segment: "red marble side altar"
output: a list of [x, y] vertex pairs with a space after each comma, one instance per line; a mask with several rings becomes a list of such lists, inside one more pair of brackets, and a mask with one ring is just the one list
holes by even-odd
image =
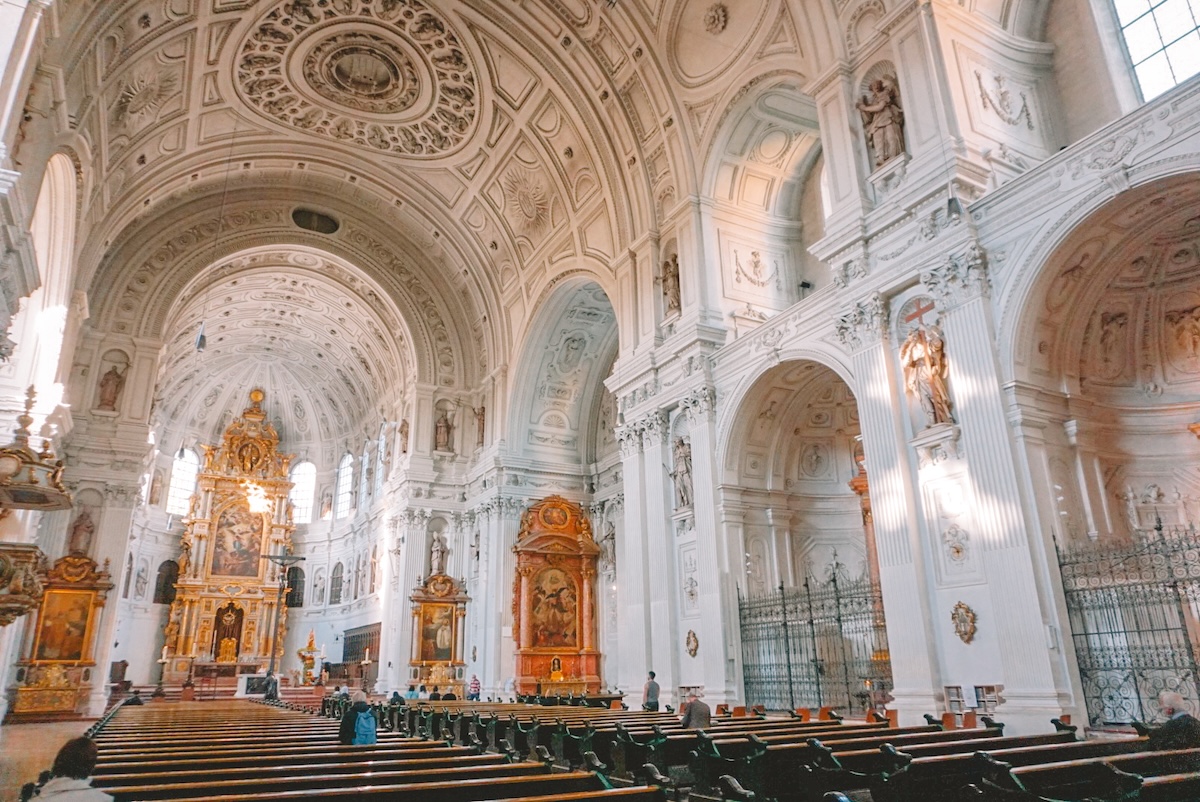
[[537, 693], [539, 686], [552, 687], [556, 683], [579, 683], [590, 693], [599, 692], [602, 686], [599, 674], [600, 654], [596, 649], [595, 586], [596, 565], [599, 549], [593, 540], [590, 522], [579, 506], [559, 496], [551, 496], [535, 504], [524, 514], [514, 551], [516, 555], [516, 573], [514, 585], [514, 632], [516, 636], [516, 688], [519, 693]]

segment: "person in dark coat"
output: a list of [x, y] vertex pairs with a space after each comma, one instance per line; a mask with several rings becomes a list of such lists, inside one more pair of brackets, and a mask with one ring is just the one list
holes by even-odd
[[1183, 697], [1178, 692], [1166, 691], [1159, 695], [1159, 705], [1168, 722], [1150, 732], [1148, 745], [1151, 750], [1164, 750], [1196, 748], [1200, 747], [1200, 722], [1187, 711]]
[[352, 703], [343, 713], [339, 728], [339, 743], [345, 745], [353, 745], [355, 736], [355, 724], [359, 713], [369, 711], [370, 707], [367, 702], [365, 693], [357, 690], [352, 697]]
[[682, 727], [689, 729], [708, 729], [711, 723], [711, 708], [704, 702], [698, 699], [696, 693], [692, 692], [687, 695], [687, 705], [681, 720]]

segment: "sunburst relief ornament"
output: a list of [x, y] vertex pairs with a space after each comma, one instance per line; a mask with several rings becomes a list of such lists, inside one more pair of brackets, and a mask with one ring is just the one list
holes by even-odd
[[504, 178], [503, 185], [508, 208], [516, 218], [517, 225], [524, 231], [531, 232], [539, 230], [548, 222], [550, 205], [548, 194], [535, 175], [525, 170], [518, 169], [511, 172]]

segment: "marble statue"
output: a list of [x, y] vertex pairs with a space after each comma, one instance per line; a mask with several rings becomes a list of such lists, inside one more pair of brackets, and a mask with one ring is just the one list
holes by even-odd
[[434, 535], [430, 547], [430, 571], [431, 575], [437, 575], [444, 574], [445, 568], [446, 555], [448, 550], [442, 538], [438, 535]]
[[68, 548], [68, 552], [72, 554], [89, 554], [95, 531], [95, 525], [90, 510], [85, 508], [77, 516], [71, 527]]
[[400, 444], [400, 449], [402, 454], [407, 454], [408, 452], [410, 426], [408, 420], [405, 419], [401, 421], [399, 428]]
[[673, 475], [676, 493], [676, 509], [692, 506], [692, 458], [690, 445], [681, 437], [676, 437], [673, 446], [674, 468]]
[[904, 152], [903, 137], [904, 114], [899, 104], [898, 87], [894, 76], [884, 76], [871, 82], [870, 87], [871, 97], [864, 96], [855, 104], [862, 116], [865, 131], [871, 148], [874, 153], [874, 165], [878, 167]]
[[681, 309], [681, 299], [678, 256], [674, 255], [663, 263], [661, 281], [667, 315], [678, 313]]
[[477, 447], [483, 448], [485, 437], [486, 413], [486, 406], [482, 405], [478, 408], [472, 408], [476, 420], [477, 428]]
[[116, 405], [125, 383], [125, 376], [114, 364], [101, 378], [99, 384], [99, 401], [97, 409], [108, 411], [116, 411]]
[[435, 423], [435, 450], [445, 452], [450, 450], [450, 442], [452, 427], [447, 414], [444, 410], [442, 414]]

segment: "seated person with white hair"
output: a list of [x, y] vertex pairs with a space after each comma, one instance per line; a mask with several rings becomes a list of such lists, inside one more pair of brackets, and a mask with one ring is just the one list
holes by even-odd
[[1159, 705], [1168, 720], [1164, 725], [1151, 731], [1149, 735], [1149, 747], [1153, 750], [1162, 750], [1196, 748], [1200, 747], [1200, 721], [1187, 712], [1185, 699], [1178, 692], [1166, 691], [1159, 695]]

